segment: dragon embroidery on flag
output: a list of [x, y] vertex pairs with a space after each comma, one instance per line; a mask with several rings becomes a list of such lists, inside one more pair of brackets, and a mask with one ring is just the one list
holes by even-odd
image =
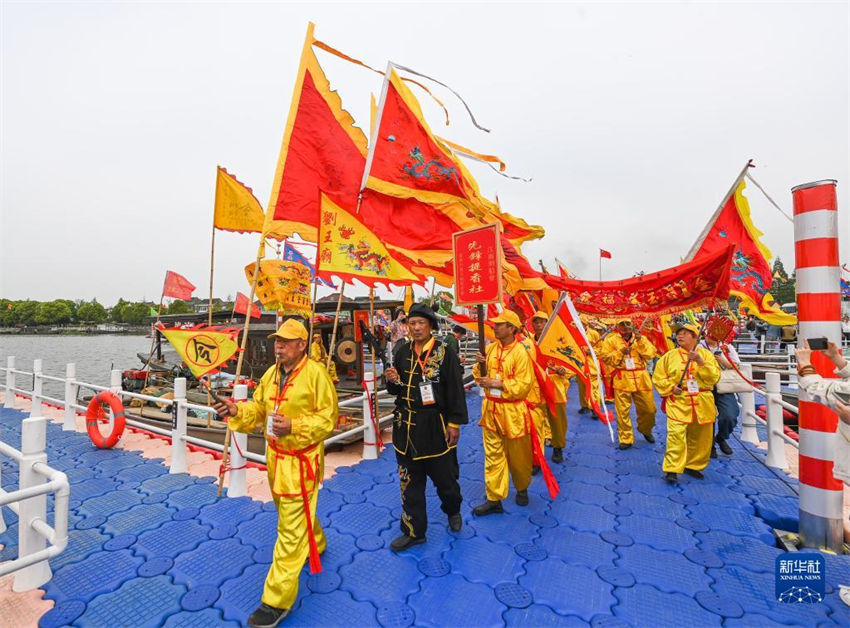
[[426, 162], [424, 157], [419, 147], [415, 146], [408, 155], [414, 162], [406, 162], [402, 167], [403, 171], [415, 179], [425, 179], [431, 181], [446, 181], [448, 180], [459, 181], [459, 175], [457, 169], [453, 167], [444, 166], [438, 159], [433, 159]]
[[353, 244], [343, 244], [339, 245], [339, 250], [345, 254], [349, 262], [353, 264], [358, 271], [368, 270], [382, 276], [386, 276], [389, 270], [391, 261], [388, 256], [383, 256], [372, 251], [367, 242], [361, 240], [356, 246]]
[[738, 248], [734, 254], [732, 264], [731, 273], [733, 281], [745, 286], [751, 287], [759, 294], [763, 294], [767, 291], [764, 285], [763, 279], [759, 273], [752, 270], [753, 260], [748, 256], [743, 253], [742, 249]]

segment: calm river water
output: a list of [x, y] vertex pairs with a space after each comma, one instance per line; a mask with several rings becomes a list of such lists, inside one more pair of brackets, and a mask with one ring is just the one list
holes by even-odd
[[[34, 359], [42, 359], [44, 374], [65, 377], [66, 363], [76, 363], [77, 380], [102, 385], [109, 385], [110, 369], [140, 368], [144, 366], [136, 356], [138, 352], [148, 353], [151, 340], [143, 336], [113, 335], [67, 336], [45, 336], [0, 335], [0, 366], [6, 367], [7, 356], [15, 356], [17, 369], [31, 372]], [[44, 382], [44, 394], [62, 399], [64, 392], [63, 386], [55, 382]], [[29, 390], [32, 384], [31, 377], [17, 375], [17, 387]], [[5, 378], [0, 374], [0, 379], [5, 385]]]

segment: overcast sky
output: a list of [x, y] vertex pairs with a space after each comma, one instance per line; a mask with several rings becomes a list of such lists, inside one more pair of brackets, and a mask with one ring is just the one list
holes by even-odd
[[[755, 159], [754, 177], [790, 215], [792, 186], [823, 178], [838, 178], [843, 262], [850, 261], [847, 193], [850, 147], [850, 3], [567, 3], [387, 4], [13, 2], [2, 1], [0, 296], [14, 299], [95, 298], [109, 306], [119, 299], [158, 299], [166, 268], [182, 273], [207, 295], [215, 169], [218, 163], [252, 187], [263, 205], [267, 204], [307, 22], [316, 21], [316, 37], [380, 69], [389, 59], [440, 79], [460, 92], [490, 134], [474, 129], [459, 102], [441, 87], [434, 90], [450, 109], [453, 124], [444, 127], [439, 109], [417, 90], [434, 131], [471, 148], [503, 157], [511, 173], [534, 179], [529, 183], [510, 181], [475, 163], [469, 165], [487, 195], [498, 194], [503, 209], [547, 228], [546, 238], [523, 247], [530, 260], [551, 266], [556, 255], [580, 278], [597, 279], [599, 247], [613, 252], [603, 269], [606, 280], [673, 266], [686, 253], [748, 158]], [[382, 77], [317, 50], [321, 65], [362, 129], [368, 130], [370, 92], [379, 93]], [[242, 269], [256, 254], [256, 236], [217, 233], [215, 295], [249, 291]], [[793, 226], [750, 185], [753, 217], [771, 251], [793, 268]]]

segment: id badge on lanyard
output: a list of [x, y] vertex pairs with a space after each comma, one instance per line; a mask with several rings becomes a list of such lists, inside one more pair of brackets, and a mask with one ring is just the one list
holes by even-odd
[[[501, 398], [502, 396], [502, 390], [498, 388], [490, 388], [489, 391], [489, 395], [494, 398]], [[497, 374], [493, 376], [496, 379], [500, 379], [499, 375]]]
[[686, 387], [688, 394], [694, 395], [700, 393], [698, 382], [692, 378], [688, 378], [686, 381]]
[[627, 370], [634, 370], [635, 368], [635, 363], [634, 359], [630, 356], [625, 358], [625, 366]]
[[434, 394], [433, 385], [429, 380], [423, 380], [419, 385], [420, 396], [422, 401], [422, 404], [426, 406], [429, 405], [433, 405], [435, 402], [435, 398]]

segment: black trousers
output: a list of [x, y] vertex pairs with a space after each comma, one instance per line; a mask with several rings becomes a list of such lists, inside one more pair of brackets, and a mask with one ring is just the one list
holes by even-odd
[[400, 527], [402, 532], [413, 538], [424, 538], [427, 530], [427, 518], [425, 493], [427, 478], [431, 478], [441, 502], [441, 509], [449, 516], [459, 512], [462, 499], [458, 481], [459, 473], [456, 449], [450, 451], [438, 457], [415, 460], [396, 451], [401, 492], [402, 510]]

